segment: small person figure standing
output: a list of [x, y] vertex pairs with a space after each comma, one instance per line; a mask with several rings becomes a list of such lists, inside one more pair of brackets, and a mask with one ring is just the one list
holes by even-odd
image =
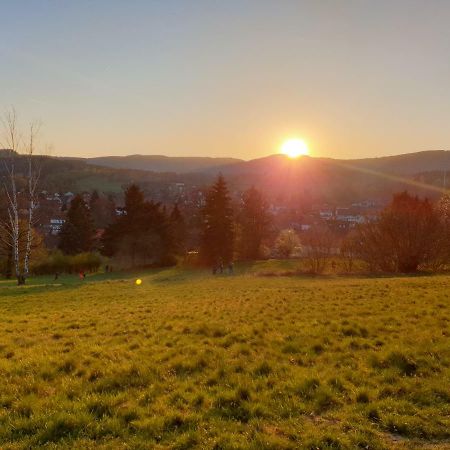
[[59, 273], [57, 272], [55, 272], [54, 279], [55, 281], [58, 280], [59, 276]]
[[228, 265], [228, 273], [231, 275], [233, 275], [234, 272], [233, 263], [231, 260]]

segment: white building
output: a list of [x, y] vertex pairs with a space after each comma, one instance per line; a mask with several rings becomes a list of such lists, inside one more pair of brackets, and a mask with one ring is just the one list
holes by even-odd
[[50, 219], [50, 234], [54, 235], [58, 235], [61, 231], [62, 227], [65, 222], [65, 219]]

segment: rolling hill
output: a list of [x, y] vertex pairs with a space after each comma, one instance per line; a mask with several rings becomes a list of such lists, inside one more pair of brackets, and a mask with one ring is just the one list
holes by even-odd
[[171, 157], [159, 155], [130, 155], [128, 156], [112, 156], [89, 158], [85, 160], [88, 164], [113, 168], [122, 169], [143, 170], [157, 172], [164, 172], [187, 173], [200, 172], [212, 170], [224, 166], [229, 166], [243, 162], [243, 160], [230, 158], [194, 157]]
[[244, 161], [237, 163], [212, 169], [229, 175], [246, 173], [251, 174], [258, 173], [262, 173], [274, 167], [295, 169], [306, 164], [310, 165], [313, 161], [319, 165], [331, 165], [331, 166], [352, 168], [356, 170], [362, 169], [394, 175], [414, 175], [418, 173], [435, 171], [450, 170], [450, 150], [436, 150], [373, 158], [355, 159], [340, 159], [308, 157], [301, 157], [295, 160], [291, 160], [282, 155], [273, 155], [248, 161]]
[[205, 187], [211, 184], [219, 172], [224, 175], [234, 196], [253, 185], [262, 191], [272, 203], [291, 204], [318, 202], [345, 203], [366, 199], [388, 200], [394, 192], [405, 190], [418, 195], [436, 198], [450, 185], [450, 151], [429, 151], [395, 156], [352, 160], [341, 160], [326, 158], [303, 157], [293, 160], [281, 155], [277, 155], [246, 161], [229, 158], [178, 158], [155, 156], [106, 157], [85, 159], [79, 158], [47, 158], [42, 179], [42, 188], [54, 192], [72, 191], [76, 192], [97, 189], [106, 193], [120, 194], [123, 186], [133, 182], [138, 182], [147, 194], [161, 200], [174, 183], [185, 183], [187, 189]]
[[450, 177], [445, 173], [450, 170], [450, 151], [431, 151], [386, 157], [352, 160], [342, 160], [327, 158], [302, 157], [293, 161], [281, 155], [274, 155], [215, 169], [214, 174], [220, 172], [235, 186], [243, 188], [253, 185], [270, 194], [271, 198], [290, 199], [296, 201], [308, 198], [314, 201], [345, 202], [350, 199], [357, 200], [368, 198], [383, 200], [390, 198], [393, 192], [407, 190], [418, 195], [432, 197], [440, 196], [450, 184]]
[[127, 169], [160, 172], [185, 173], [220, 173], [232, 175], [245, 173], [252, 174], [265, 172], [274, 167], [296, 167], [308, 160], [315, 161], [319, 164], [326, 164], [357, 169], [365, 169], [378, 172], [399, 175], [414, 175], [418, 173], [445, 170], [450, 170], [450, 150], [433, 150], [374, 158], [352, 159], [343, 159], [304, 157], [297, 160], [290, 160], [282, 155], [271, 155], [266, 157], [245, 161], [241, 159], [231, 158], [189, 157], [173, 157], [158, 155], [145, 155], [111, 156], [80, 159], [91, 165], [120, 169]]

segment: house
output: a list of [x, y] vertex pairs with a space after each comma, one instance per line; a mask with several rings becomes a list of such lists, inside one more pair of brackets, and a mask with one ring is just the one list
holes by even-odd
[[61, 218], [52, 218], [51, 220], [50, 218], [49, 231], [51, 235], [58, 235], [61, 231], [62, 227], [65, 222], [65, 219]]
[[345, 207], [347, 208], [336, 208], [336, 220], [339, 221], [354, 223], [354, 224], [359, 223], [363, 223], [366, 221], [365, 216], [361, 214], [357, 208], [351, 208]]
[[328, 210], [320, 210], [319, 213], [320, 218], [324, 220], [329, 220], [333, 219], [334, 215], [334, 211], [330, 209], [326, 209]]
[[368, 208], [372, 208], [376, 206], [376, 202], [372, 200], [363, 200], [363, 201], [352, 203], [352, 207]]

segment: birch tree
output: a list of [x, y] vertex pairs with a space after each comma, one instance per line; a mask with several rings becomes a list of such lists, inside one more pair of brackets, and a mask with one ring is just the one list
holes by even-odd
[[1, 231], [0, 237], [5, 245], [11, 248], [15, 273], [18, 285], [24, 285], [29, 274], [30, 259], [33, 242], [33, 230], [35, 211], [37, 207], [37, 190], [39, 182], [41, 162], [35, 155], [35, 149], [39, 128], [36, 124], [31, 124], [25, 138], [19, 131], [16, 113], [14, 109], [4, 114], [2, 122], [3, 128], [3, 139], [1, 144], [4, 149], [2, 153], [2, 183], [7, 201], [7, 211], [6, 218], [0, 222]]

